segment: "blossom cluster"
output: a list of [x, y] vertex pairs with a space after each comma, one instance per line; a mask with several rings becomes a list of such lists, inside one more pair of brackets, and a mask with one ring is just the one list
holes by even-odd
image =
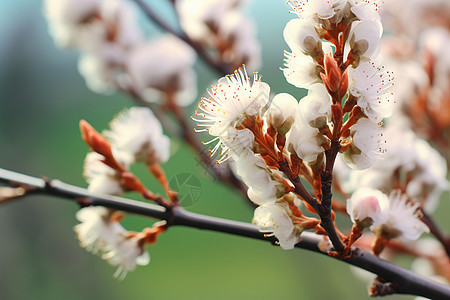
[[132, 3], [125, 0], [101, 0], [87, 1], [65, 0], [45, 0], [44, 5], [44, 13], [48, 20], [49, 30], [58, 46], [65, 49], [72, 49], [81, 52], [78, 68], [81, 74], [85, 79], [88, 87], [95, 92], [109, 94], [118, 89], [131, 89], [147, 102], [163, 102], [174, 101], [179, 105], [185, 106], [191, 103], [196, 95], [196, 75], [193, 68], [196, 58], [195, 52], [182, 41], [168, 34], [147, 40], [138, 23], [137, 13]]
[[[382, 31], [377, 1], [287, 1], [299, 18], [289, 21], [284, 31], [284, 37], [292, 52], [285, 52], [285, 64], [282, 70], [288, 82], [300, 88], [309, 88], [308, 95], [299, 102], [291, 95], [283, 93], [276, 95], [270, 100], [270, 87], [255, 72], [253, 80], [249, 78], [244, 67], [221, 79], [208, 90], [209, 97], [203, 97], [193, 118], [197, 123], [198, 131], [207, 131], [213, 138], [206, 143], [215, 143], [210, 154], [220, 153], [219, 164], [231, 157], [237, 174], [248, 187], [248, 196], [258, 207], [255, 212], [254, 222], [265, 232], [272, 230], [283, 248], [292, 248], [306, 224], [297, 220], [305, 217], [299, 213], [300, 202], [305, 202], [307, 209], [317, 213], [317, 207], [323, 200], [323, 173], [331, 168], [337, 153], [353, 168], [364, 169], [373, 165], [385, 151], [382, 131], [380, 122], [391, 114], [394, 101], [392, 92], [393, 80], [392, 74], [383, 67], [378, 56]], [[315, 199], [301, 188], [297, 178], [299, 175], [313, 187]], [[321, 232], [317, 221], [309, 220], [307, 226]]]
[[[193, 49], [216, 53], [215, 62], [231, 66], [247, 63], [256, 68], [260, 60], [260, 47], [255, 38], [256, 32], [252, 22], [241, 13], [242, 5], [237, 1], [178, 1], [173, 5], [179, 16], [182, 29], [187, 35], [185, 41], [173, 34], [165, 34], [147, 39], [141, 29], [137, 11], [133, 2], [126, 0], [100, 0], [88, 1], [66, 0], [45, 0], [43, 10], [47, 19], [50, 33], [59, 47], [80, 52], [79, 70], [89, 88], [95, 92], [109, 94], [118, 90], [129, 94], [143, 105], [148, 106], [150, 102], [157, 102], [173, 111], [182, 112], [179, 107], [189, 105], [196, 96], [197, 76], [193, 68], [197, 55]], [[110, 124], [110, 129], [99, 135], [86, 121], [81, 123], [83, 137], [92, 150], [86, 157], [84, 165], [84, 175], [89, 185], [88, 190], [94, 194], [120, 195], [128, 191], [137, 191], [145, 198], [164, 206], [178, 205], [176, 193], [171, 190], [160, 164], [169, 159], [169, 138], [163, 134], [161, 125], [149, 108], [132, 108], [118, 115]], [[98, 253], [111, 264], [119, 267], [116, 275], [122, 277], [138, 264], [147, 264], [149, 260], [143, 245], [153, 243], [157, 235], [166, 229], [164, 224], [156, 224], [153, 229], [145, 229], [140, 233], [129, 232], [120, 225], [121, 213], [97, 207], [84, 207], [76, 216], [81, 223], [75, 227], [81, 246], [94, 253]], [[130, 170], [130, 166], [136, 163], [143, 163], [162, 186], [171, 203], [148, 190]]]
[[[450, 12], [450, 4], [446, 0], [424, 1], [415, 0], [408, 4], [408, 10], [401, 14], [396, 14], [402, 6], [403, 1], [387, 1], [387, 9], [382, 18], [391, 32], [391, 37], [382, 44], [387, 55], [389, 65], [395, 70], [399, 70], [400, 78], [402, 84], [397, 86], [395, 92], [400, 104], [395, 114], [395, 118], [404, 120], [403, 127], [407, 127], [423, 138], [430, 141], [449, 162], [450, 158], [448, 140], [450, 132], [450, 120], [448, 112], [450, 111], [450, 56], [448, 51], [450, 36], [448, 21]], [[411, 23], [410, 20], [417, 20]]]
[[249, 68], [253, 70], [259, 67], [261, 59], [261, 51], [259, 43], [256, 39], [256, 29], [254, 24], [249, 17], [244, 14], [242, 10], [249, 1], [235, 0], [177, 0], [175, 3], [181, 26], [189, 37], [200, 44], [203, 47], [214, 50], [220, 61], [235, 69], [242, 64], [246, 64]]
[[[303, 230], [314, 230], [342, 256], [351, 255], [351, 247], [368, 227], [373, 234], [371, 249], [378, 256], [391, 239], [416, 240], [429, 229], [425, 215], [434, 209], [443, 191], [449, 189], [445, 160], [424, 140], [417, 137], [412, 130], [404, 130], [405, 124], [414, 128], [413, 110], [406, 103], [419, 90], [417, 102], [421, 109], [431, 97], [447, 104], [449, 75], [448, 31], [433, 29], [423, 35], [421, 46], [428, 59], [426, 66], [408, 65], [408, 69], [421, 72], [399, 72], [408, 84], [394, 87], [393, 73], [381, 64], [380, 52], [383, 29], [379, 12], [382, 0], [287, 0], [296, 17], [285, 25], [283, 34], [288, 47], [280, 73], [289, 84], [309, 91], [300, 101], [287, 93], [271, 94], [271, 88], [256, 71], [249, 77], [247, 69], [256, 69], [260, 62], [260, 49], [256, 40], [254, 26], [240, 10], [247, 1], [179, 0], [173, 2], [183, 31], [180, 35], [189, 45], [172, 35], [146, 40], [139, 27], [133, 5], [125, 0], [70, 1], [45, 0], [45, 10], [50, 30], [59, 46], [82, 52], [79, 67], [90, 88], [98, 92], [110, 92], [120, 89], [145, 102], [162, 102], [170, 107], [189, 105], [196, 95], [196, 75], [193, 69], [197, 51], [208, 59], [211, 53], [215, 62], [237, 69], [210, 87], [200, 101], [192, 119], [197, 123], [195, 131], [209, 134], [204, 145], [210, 145], [210, 154], [218, 156], [217, 163], [228, 164], [234, 173], [247, 187], [247, 196], [256, 206], [252, 222], [268, 237], [275, 237], [282, 249], [291, 249], [300, 241]], [[147, 108], [132, 108], [116, 116], [102, 136], [82, 120], [81, 127], [84, 139], [93, 151], [86, 156], [84, 172], [91, 193], [118, 195], [136, 190], [146, 199], [168, 208], [179, 205], [176, 193], [171, 190], [160, 164], [169, 159], [170, 143], [155, 115]], [[84, 207], [76, 214], [80, 224], [75, 227], [81, 246], [118, 267], [116, 276], [123, 277], [138, 265], [148, 265], [149, 256], [144, 247], [155, 242], [158, 235], [170, 226], [163, 222], [139, 232], [130, 232], [120, 225], [123, 213], [100, 207]], [[162, 186], [170, 203], [149, 191], [129, 169], [135, 163], [143, 163]], [[348, 200], [339, 207], [354, 223], [347, 236], [340, 231], [334, 221], [339, 205], [332, 194], [332, 187]], [[436, 128], [447, 128], [448, 114], [437, 109], [426, 109]], [[402, 110], [396, 110], [396, 119], [382, 123], [394, 113], [395, 101], [393, 91], [399, 94]], [[389, 65], [405, 67], [390, 56]]]
[[[108, 137], [109, 141], [97, 133], [86, 123], [81, 124], [83, 135], [87, 143], [94, 151], [88, 153], [85, 160], [84, 169], [84, 175], [89, 184], [88, 189], [92, 194], [101, 194], [120, 195], [129, 190], [135, 190], [140, 191], [139, 184], [129, 171], [130, 165], [136, 163], [143, 163], [150, 169], [169, 158], [169, 149], [170, 143], [168, 137], [163, 134], [161, 125], [149, 108], [135, 107], [127, 110], [118, 115], [110, 124], [110, 130], [104, 131], [104, 136]], [[128, 271], [132, 271], [137, 265], [147, 265], [149, 261], [149, 254], [144, 248], [145, 244], [153, 244], [157, 236], [165, 230], [165, 222], [155, 223], [153, 228], [147, 228], [139, 233], [128, 231], [119, 224], [124, 214], [102, 207], [89, 206], [81, 209], [77, 214], [77, 218], [81, 223], [74, 228], [80, 241], [80, 245], [90, 252], [96, 254], [100, 253], [102, 258], [106, 260], [112, 265], [118, 267], [115, 276], [123, 279]]]
[[447, 169], [445, 159], [423, 139], [419, 138], [411, 131], [392, 120], [388, 125], [385, 132], [386, 139], [390, 141], [385, 155], [383, 161], [366, 170], [357, 171], [349, 169], [342, 162], [336, 163], [335, 173], [339, 182], [343, 183], [342, 188], [347, 193], [351, 193], [360, 188], [365, 187], [377, 189], [387, 194], [397, 189], [402, 190], [407, 197], [414, 203], [418, 204], [427, 211], [431, 213], [437, 206], [442, 193], [450, 187], [447, 177]]

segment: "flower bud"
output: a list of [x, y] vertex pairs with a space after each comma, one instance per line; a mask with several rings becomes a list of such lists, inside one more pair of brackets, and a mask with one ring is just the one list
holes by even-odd
[[369, 188], [362, 188], [357, 190], [347, 202], [347, 212], [350, 216], [352, 220], [358, 227], [363, 228], [371, 226], [374, 222], [381, 222], [381, 211], [389, 206], [389, 200], [387, 196], [383, 193], [381, 191]]
[[331, 57], [332, 56], [328, 54], [324, 56], [324, 60], [325, 74], [321, 73], [321, 76], [326, 86], [329, 91], [334, 93], [334, 92], [338, 91], [339, 88], [341, 84], [341, 72], [339, 66], [338, 66], [336, 61]]
[[278, 133], [284, 136], [290, 129], [294, 120], [295, 108], [298, 104], [297, 100], [289, 94], [285, 93], [280, 93], [275, 96], [272, 101], [270, 107], [267, 112], [266, 116], [268, 123], [276, 129]]
[[380, 48], [380, 40], [382, 33], [382, 26], [379, 20], [366, 20], [364, 21], [358, 21], [353, 23], [351, 31], [349, 36], [348, 43], [350, 48], [350, 52], [348, 56], [353, 60], [352, 62], [354, 69], [358, 66], [360, 61], [367, 61], [374, 58], [378, 55]]
[[314, 58], [318, 56], [323, 56], [323, 52], [321, 42], [319, 37], [314, 27], [309, 20], [293, 19], [286, 26], [283, 33], [286, 41], [289, 46], [293, 52], [301, 51], [305, 54], [312, 56]]

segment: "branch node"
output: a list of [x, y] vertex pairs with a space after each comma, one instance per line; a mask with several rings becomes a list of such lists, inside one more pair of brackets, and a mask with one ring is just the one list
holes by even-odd
[[369, 287], [369, 296], [374, 297], [379, 296], [383, 296], [395, 294], [398, 290], [398, 286], [397, 284], [392, 282], [388, 282], [384, 279], [378, 276], [374, 279], [373, 285]]

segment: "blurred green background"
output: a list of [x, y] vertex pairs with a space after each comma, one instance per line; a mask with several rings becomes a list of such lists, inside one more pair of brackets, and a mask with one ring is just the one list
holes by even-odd
[[[160, 238], [158, 243], [148, 248], [153, 260], [148, 267], [139, 267], [121, 282], [112, 278], [114, 270], [104, 261], [79, 247], [72, 228], [76, 224], [75, 213], [78, 208], [73, 202], [55, 198], [34, 196], [0, 206], [0, 299], [248, 299], [367, 299], [366, 283], [355, 277], [346, 264], [302, 250], [284, 251], [265, 242], [187, 228], [172, 228]], [[59, 179], [76, 185], [87, 186], [81, 175], [83, 162], [87, 149], [79, 136], [78, 121], [85, 118], [98, 130], [105, 129], [109, 121], [122, 109], [133, 105], [133, 101], [123, 95], [103, 96], [89, 91], [77, 71], [77, 53], [57, 50], [47, 32], [46, 24], [41, 12], [41, 2], [29, 0], [0, 1], [0, 167], [32, 175]], [[261, 72], [276, 92], [289, 92], [299, 97], [304, 94], [286, 83], [279, 68], [282, 64], [283, 50], [287, 48], [282, 37], [283, 26], [292, 17], [283, 1], [254, 0], [248, 12], [257, 22], [259, 36], [263, 46], [263, 64]], [[182, 146], [164, 166], [169, 178], [183, 172], [192, 172], [202, 183], [202, 198], [188, 210], [242, 221], [251, 222], [253, 209], [236, 193], [204, 174], [189, 149]], [[200, 93], [219, 76], [200, 61], [197, 65]], [[137, 229], [150, 225], [154, 221], [130, 215], [125, 222], [128, 229]], [[161, 1], [149, 1], [171, 19], [171, 10]], [[143, 25], [151, 35], [159, 32], [145, 19]], [[406, 296], [396, 296], [389, 299], [412, 299]]]

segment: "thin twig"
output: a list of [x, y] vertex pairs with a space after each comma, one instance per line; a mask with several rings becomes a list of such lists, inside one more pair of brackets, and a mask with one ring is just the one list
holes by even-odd
[[320, 203], [318, 207], [318, 212], [321, 219], [321, 225], [326, 231], [333, 245], [338, 252], [342, 252], [345, 247], [342, 241], [336, 231], [335, 225], [332, 216], [332, 194], [331, 190], [332, 182], [332, 173], [335, 159], [339, 150], [339, 141], [332, 141], [331, 149], [325, 151], [326, 157], [326, 164], [325, 168], [321, 173], [322, 198]]
[[[276, 244], [276, 240], [273, 236], [268, 238], [258, 231], [257, 227], [252, 224], [213, 217], [189, 212], [180, 207], [175, 207], [169, 210], [156, 205], [114, 196], [90, 194], [86, 189], [64, 183], [58, 180], [48, 181], [6, 170], [0, 168], [0, 181], [10, 184], [21, 184], [33, 188], [33, 192], [65, 198], [72, 200], [80, 198], [86, 198], [87, 203], [83, 203], [89, 205], [102, 206], [140, 215], [166, 220], [172, 225], [184, 226], [220, 232], [267, 241]], [[426, 297], [433, 299], [450, 299], [450, 287], [422, 277], [410, 271], [389, 262], [381, 259], [360, 249], [356, 248], [353, 256], [348, 259], [335, 258], [344, 262], [369, 271], [398, 286], [396, 293], [403, 294], [408, 294]], [[323, 237], [307, 232], [302, 232], [302, 240], [295, 247], [323, 254], [317, 246]]]
[[433, 218], [422, 209], [421, 212], [421, 221], [425, 223], [429, 228], [431, 233], [437, 238], [442, 245], [448, 257], [450, 257], [450, 238], [446, 236], [434, 221]]
[[203, 47], [196, 42], [191, 39], [183, 32], [178, 32], [171, 27], [142, 0], [134, 0], [139, 7], [140, 7], [147, 17], [159, 26], [164, 30], [176, 36], [191, 46], [204, 61], [219, 73], [222, 75], [230, 74], [232, 71], [228, 65], [218, 63], [207, 53]]

